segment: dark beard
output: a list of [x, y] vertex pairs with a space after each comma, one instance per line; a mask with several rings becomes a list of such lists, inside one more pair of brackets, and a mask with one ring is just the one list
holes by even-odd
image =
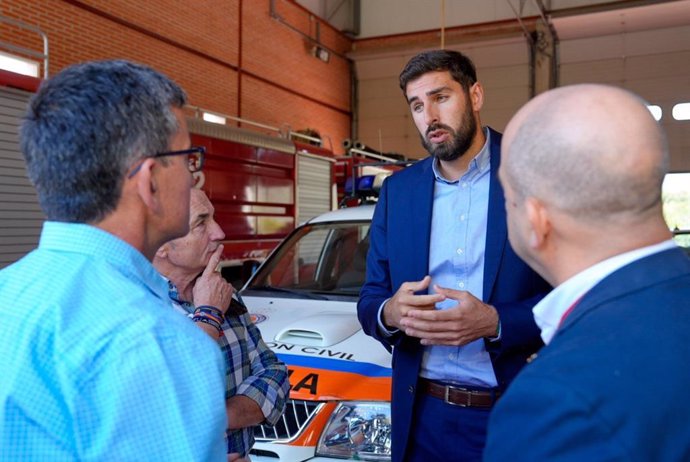
[[[451, 162], [461, 157], [471, 146], [475, 136], [477, 128], [477, 124], [470, 107], [468, 105], [463, 117], [461, 124], [457, 132], [447, 125], [439, 124], [435, 124], [428, 127], [425, 135], [420, 135], [423, 146], [432, 156], [437, 158], [442, 161]], [[442, 129], [450, 133], [451, 139], [443, 143], [436, 145], [432, 144], [427, 138], [428, 134], [437, 129]]]

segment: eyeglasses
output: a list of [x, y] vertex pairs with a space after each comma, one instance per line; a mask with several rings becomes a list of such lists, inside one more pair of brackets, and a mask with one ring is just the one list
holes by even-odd
[[[187, 166], [189, 171], [193, 173], [201, 171], [204, 163], [206, 150], [204, 146], [196, 146], [188, 149], [157, 153], [152, 155], [146, 156], [146, 158], [155, 158], [180, 155], [187, 155]], [[140, 169], [143, 162], [142, 161], [126, 178], [132, 178]]]

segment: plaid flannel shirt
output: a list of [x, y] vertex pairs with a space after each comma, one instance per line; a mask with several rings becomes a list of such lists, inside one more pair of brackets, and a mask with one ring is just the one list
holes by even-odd
[[[223, 333], [218, 340], [226, 363], [226, 399], [239, 394], [248, 397], [257, 403], [265, 418], [264, 423], [271, 425], [277, 423], [284, 410], [289, 391], [287, 368], [265, 344], [257, 327], [251, 321], [250, 316], [246, 311], [242, 314], [232, 314], [229, 309], [222, 325]], [[243, 457], [248, 454], [254, 443], [253, 426], [240, 429], [227, 431], [228, 453], [239, 452]], [[176, 309], [191, 318], [195, 309], [193, 304], [179, 298], [178, 289], [169, 280], [169, 296]]]

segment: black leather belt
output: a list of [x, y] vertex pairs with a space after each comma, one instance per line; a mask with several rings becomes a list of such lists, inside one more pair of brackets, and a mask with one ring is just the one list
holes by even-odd
[[424, 378], [420, 377], [418, 385], [419, 390], [431, 396], [442, 400], [449, 404], [464, 407], [470, 407], [489, 408], [493, 406], [501, 394], [497, 391], [489, 392], [472, 390], [456, 386], [439, 384]]

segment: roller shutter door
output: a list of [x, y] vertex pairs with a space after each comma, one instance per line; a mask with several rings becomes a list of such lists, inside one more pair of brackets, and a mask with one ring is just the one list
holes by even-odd
[[302, 223], [316, 216], [326, 212], [332, 210], [333, 206], [332, 201], [332, 159], [297, 152], [297, 213], [298, 223]]
[[37, 246], [42, 225], [45, 218], [39, 206], [37, 196], [34, 188], [27, 178], [24, 160], [19, 150], [18, 139], [18, 129], [32, 93], [6, 88], [0, 88], [0, 269], [19, 259]]
[[671, 170], [677, 172], [690, 171], [690, 121], [677, 121], [672, 118], [672, 109], [675, 104], [690, 101], [690, 26], [680, 26], [593, 37], [576, 38], [561, 41], [560, 55], [561, 59], [560, 74], [561, 85], [584, 83], [604, 83], [622, 87], [638, 94], [651, 104], [660, 106], [664, 112], [660, 123], [668, 135], [671, 154]]

